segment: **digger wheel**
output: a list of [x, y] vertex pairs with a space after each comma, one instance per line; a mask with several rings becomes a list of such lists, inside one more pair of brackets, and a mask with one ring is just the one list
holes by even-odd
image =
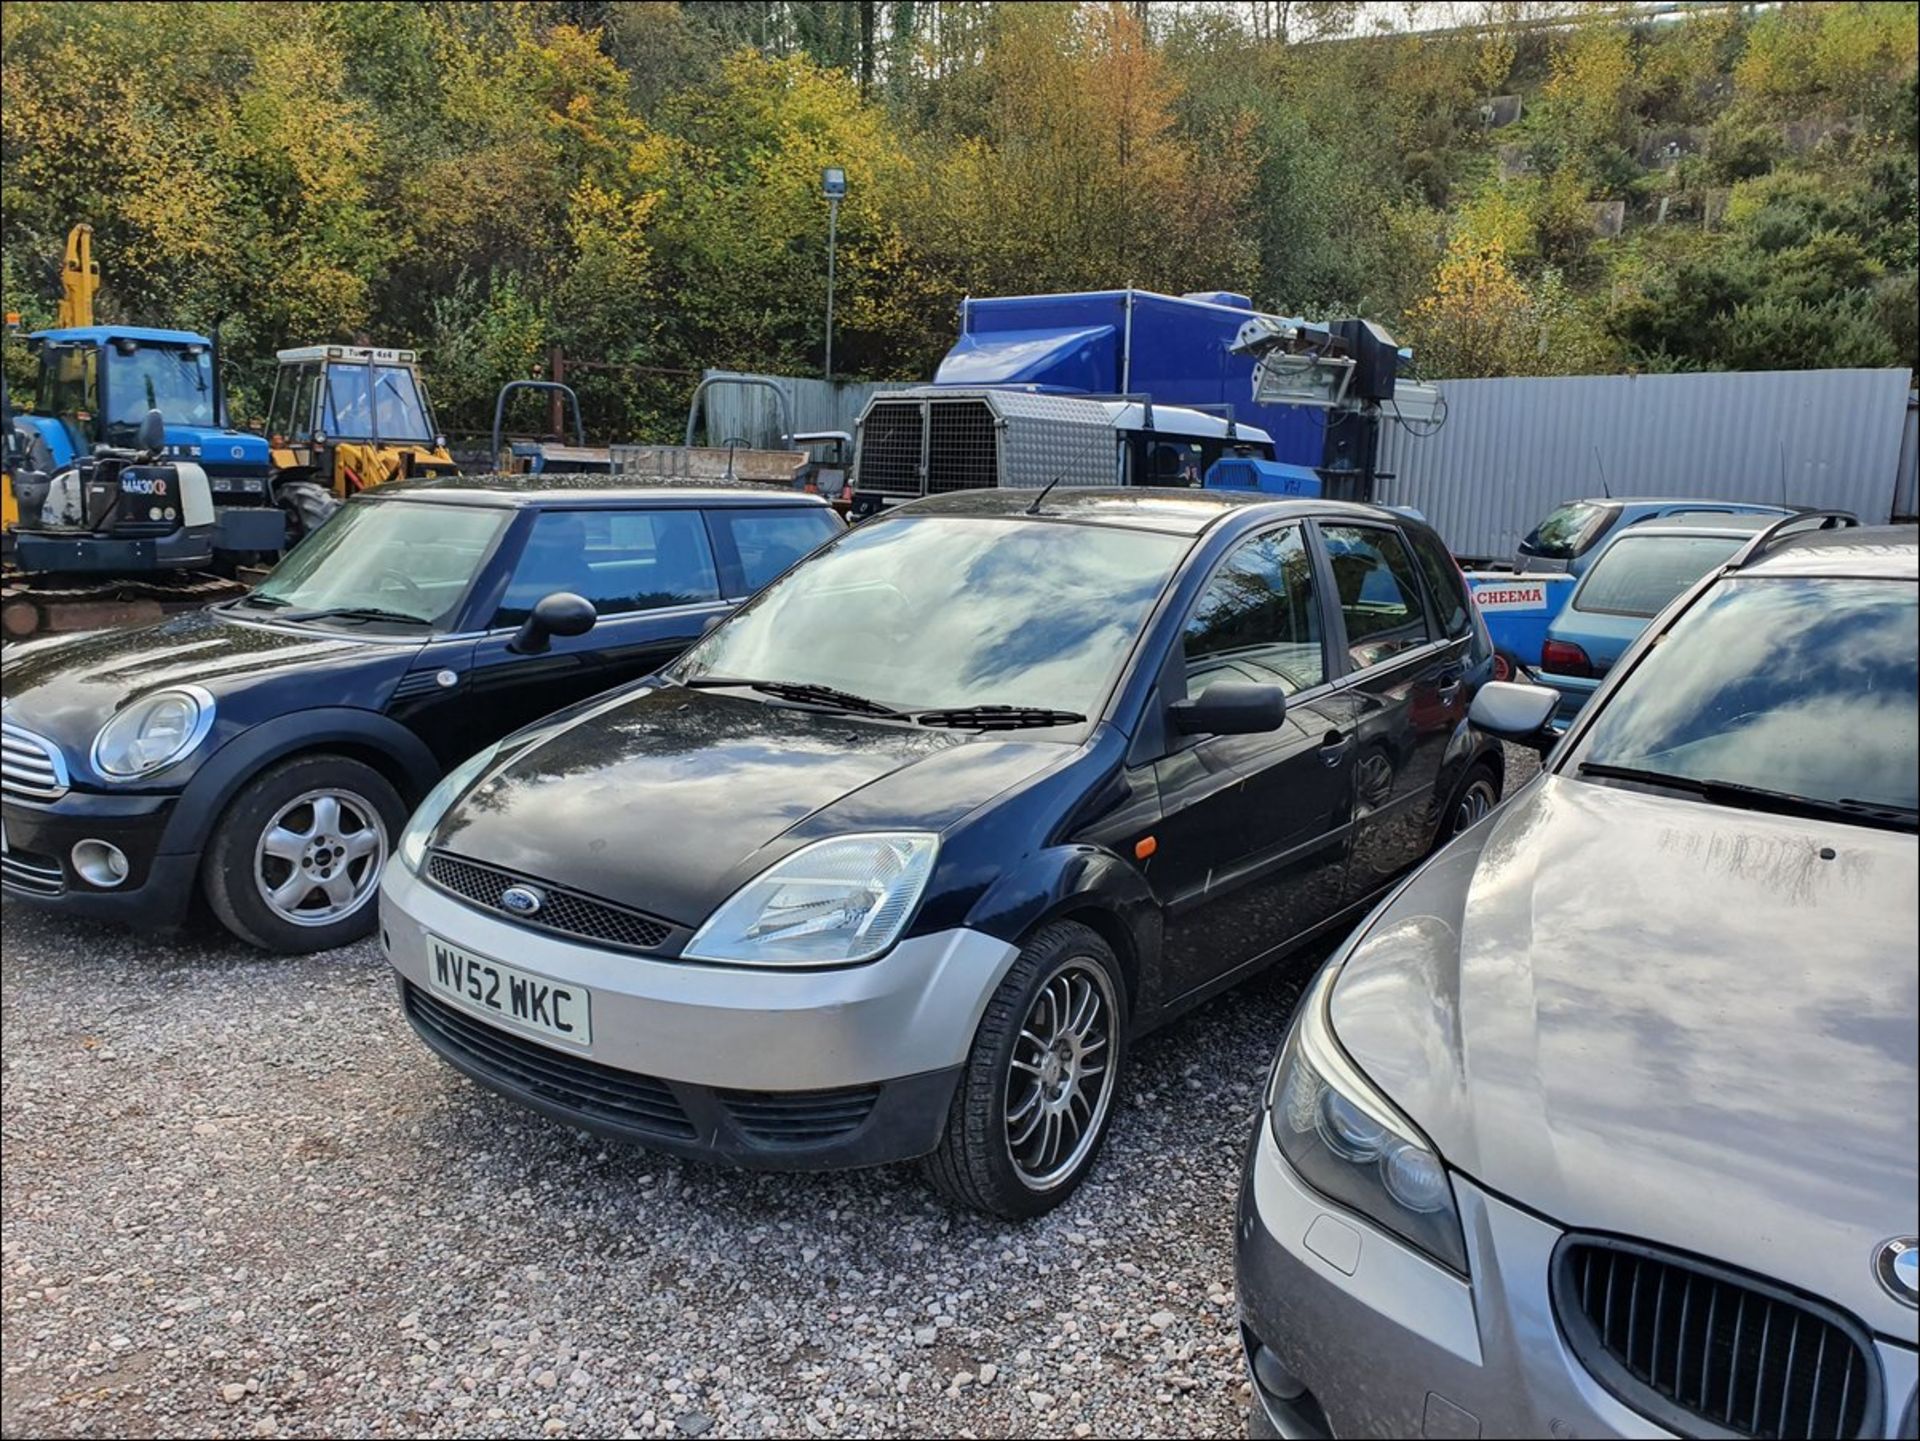
[[339, 501], [320, 485], [310, 481], [287, 481], [275, 488], [275, 502], [287, 515], [287, 550], [326, 522], [338, 507]]

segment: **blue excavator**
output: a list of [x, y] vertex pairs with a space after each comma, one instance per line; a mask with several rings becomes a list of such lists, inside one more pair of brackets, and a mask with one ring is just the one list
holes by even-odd
[[16, 409], [10, 397], [0, 397], [6, 454], [0, 510], [6, 565], [0, 580], [0, 625], [8, 638], [150, 616], [173, 605], [202, 604], [239, 587], [216, 572], [277, 556], [286, 539], [286, 517], [275, 501], [268, 441], [229, 424], [215, 338], [190, 331], [96, 324], [92, 312], [100, 274], [91, 254], [91, 227], [80, 225], [68, 236], [56, 325], [25, 337], [36, 364], [36, 383], [29, 404]]

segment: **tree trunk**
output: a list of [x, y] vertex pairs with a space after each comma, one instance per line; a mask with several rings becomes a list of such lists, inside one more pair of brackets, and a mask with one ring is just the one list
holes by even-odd
[[859, 87], [862, 101], [870, 100], [871, 96], [875, 65], [876, 20], [877, 0], [860, 0], [859, 11], [860, 32], [859, 53]]

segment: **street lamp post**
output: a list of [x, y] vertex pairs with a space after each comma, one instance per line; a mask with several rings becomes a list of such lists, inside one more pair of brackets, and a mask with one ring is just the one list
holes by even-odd
[[845, 169], [831, 166], [823, 169], [822, 192], [829, 205], [829, 246], [824, 359], [825, 378], [831, 381], [833, 374], [833, 315], [838, 207], [846, 193], [847, 183]]

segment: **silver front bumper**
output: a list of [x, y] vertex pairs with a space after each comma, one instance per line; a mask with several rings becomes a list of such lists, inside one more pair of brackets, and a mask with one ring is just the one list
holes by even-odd
[[402, 978], [429, 992], [429, 934], [490, 959], [589, 989], [592, 997], [593, 1045], [573, 1052], [603, 1066], [693, 1085], [768, 1091], [796, 1091], [872, 1084], [957, 1066], [963, 1062], [987, 1002], [1013, 963], [1017, 948], [977, 931], [955, 929], [903, 941], [877, 961], [829, 970], [802, 971], [714, 965], [612, 952], [514, 925], [469, 906], [419, 879], [398, 862], [387, 866], [380, 897], [380, 922], [387, 958]]
[[[1552, 1312], [1548, 1263], [1563, 1232], [1549, 1221], [1511, 1205], [1456, 1174], [1453, 1186], [1463, 1222], [1472, 1280], [1463, 1280], [1360, 1217], [1325, 1200], [1298, 1177], [1274, 1143], [1263, 1113], [1242, 1189], [1236, 1239], [1238, 1294], [1246, 1340], [1268, 1347], [1291, 1378], [1303, 1383], [1332, 1434], [1340, 1436], [1664, 1437], [1670, 1434], [1605, 1391], [1570, 1351]], [[1892, 1435], [1916, 1381], [1914, 1352], [1881, 1340], [1878, 1345], [1888, 1412], [1876, 1434]], [[1314, 1434], [1297, 1403], [1270, 1404], [1256, 1383], [1253, 1403], [1284, 1436]]]

